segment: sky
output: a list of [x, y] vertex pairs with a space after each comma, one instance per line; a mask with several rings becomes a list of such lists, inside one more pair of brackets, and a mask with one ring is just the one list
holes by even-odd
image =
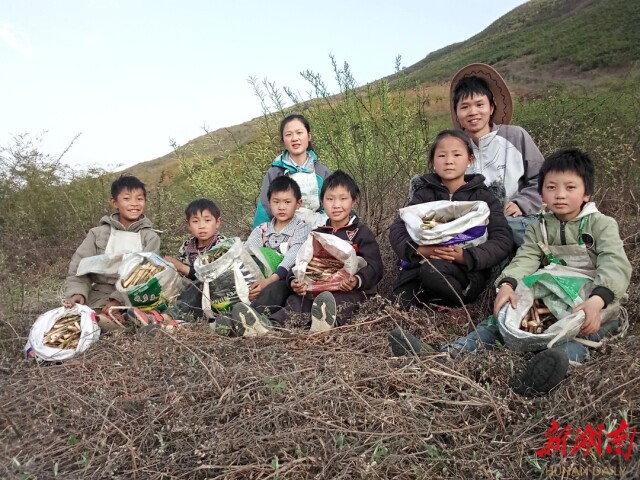
[[311, 87], [299, 74], [307, 69], [319, 73], [332, 92], [336, 92], [329, 55], [334, 55], [339, 64], [347, 62], [360, 85], [392, 74], [397, 56], [402, 56], [402, 66], [408, 67], [441, 47], [468, 39], [517, 6], [526, 2], [519, 0], [428, 0], [325, 0], [321, 2], [285, 2], [278, 0], [57, 0], [2, 0], [0, 7], [0, 146], [8, 147], [15, 135], [26, 133], [34, 138], [41, 137], [40, 151], [57, 157], [75, 137], [79, 136], [62, 160], [78, 170], [96, 166], [112, 171], [162, 156], [172, 151], [171, 141], [183, 144], [209, 130], [236, 125], [261, 115], [261, 105], [247, 80], [251, 76], [291, 88], [305, 96]]

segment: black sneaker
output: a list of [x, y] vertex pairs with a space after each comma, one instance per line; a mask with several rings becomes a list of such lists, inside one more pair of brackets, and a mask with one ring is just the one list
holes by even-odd
[[268, 319], [260, 314], [250, 306], [243, 303], [237, 303], [232, 310], [232, 319], [236, 322], [243, 328], [242, 336], [249, 337], [264, 335], [264, 334], [269, 333], [272, 327]]
[[222, 336], [236, 336], [234, 335], [242, 336], [245, 328], [240, 325], [233, 319], [229, 317], [221, 315], [217, 315], [214, 321], [209, 323], [210, 328], [216, 333]]
[[569, 366], [569, 360], [567, 355], [563, 351], [551, 348], [538, 353], [528, 362], [525, 372], [519, 377], [514, 378], [511, 383], [512, 390], [521, 395], [529, 397], [546, 394], [555, 387], [566, 377]]
[[334, 296], [329, 292], [321, 292], [314, 300], [311, 309], [311, 319], [312, 321], [310, 331], [312, 333], [328, 331], [335, 325], [337, 308]]
[[396, 328], [388, 334], [388, 339], [394, 356], [402, 356], [406, 355], [411, 356], [415, 356], [427, 353], [434, 353], [436, 352], [431, 345], [422, 342], [416, 337], [410, 333], [405, 331], [400, 328]]

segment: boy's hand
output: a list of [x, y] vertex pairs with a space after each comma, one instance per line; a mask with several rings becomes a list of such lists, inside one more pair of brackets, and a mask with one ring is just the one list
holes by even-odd
[[293, 280], [291, 283], [291, 287], [293, 291], [297, 294], [301, 296], [305, 295], [307, 291], [307, 284], [304, 282], [298, 282], [297, 280]]
[[118, 306], [122, 306], [122, 304], [118, 301], [112, 299], [108, 301], [106, 305], [102, 308], [101, 313], [109, 315], [109, 310], [111, 307]]
[[347, 292], [348, 291], [352, 291], [356, 286], [358, 281], [356, 277], [354, 276], [350, 276], [350, 277], [341, 281], [339, 285], [339, 290]]
[[573, 312], [584, 311], [585, 315], [585, 320], [580, 332], [581, 335], [589, 335], [597, 332], [601, 326], [601, 320], [600, 313], [604, 307], [604, 301], [599, 295], [594, 295], [577, 307], [573, 309]]
[[505, 216], [517, 217], [523, 215], [523, 213], [517, 204], [513, 202], [508, 202], [505, 206]]
[[431, 257], [433, 259], [438, 259], [452, 263], [464, 264], [464, 260], [463, 249], [459, 247], [451, 246], [441, 246], [434, 249], [434, 252]]
[[76, 304], [85, 304], [85, 299], [83, 295], [79, 294], [74, 294], [69, 298], [64, 300], [63, 302], [63, 306], [67, 308], [71, 308], [72, 307]]
[[267, 286], [276, 281], [279, 280], [279, 276], [276, 274], [271, 274], [268, 278], [264, 279], [260, 279], [255, 282], [250, 286], [249, 293], [249, 300], [254, 301], [260, 294]]
[[500, 287], [499, 291], [496, 297], [494, 305], [494, 316], [497, 318], [500, 311], [504, 305], [508, 302], [511, 304], [512, 308], [517, 308], [517, 297], [511, 285], [507, 283], [503, 283]]
[[189, 274], [190, 268], [189, 266], [181, 262], [175, 258], [170, 256], [166, 256], [165, 255], [164, 260], [172, 264], [176, 270], [180, 273], [185, 276]]

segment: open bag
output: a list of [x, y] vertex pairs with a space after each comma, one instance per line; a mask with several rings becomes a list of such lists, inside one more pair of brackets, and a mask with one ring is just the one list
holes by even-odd
[[[489, 221], [490, 209], [485, 201], [454, 201], [442, 200], [408, 206], [400, 209], [399, 214], [406, 226], [407, 231], [414, 242], [420, 245], [455, 245], [463, 248], [483, 244], [487, 239], [487, 226]], [[435, 221], [441, 223], [429, 229], [422, 228], [424, 221]]]
[[[297, 253], [296, 262], [292, 270], [295, 279], [299, 282], [306, 282], [308, 291], [317, 294], [324, 291], [339, 291], [339, 286], [342, 281], [354, 275], [361, 269], [367, 266], [367, 262], [361, 257], [357, 256], [356, 251], [350, 243], [334, 235], [312, 231]], [[308, 276], [307, 271], [310, 262], [313, 262], [314, 258], [340, 262], [343, 266], [323, 280], [314, 280]]]
[[214, 310], [221, 312], [229, 312], [236, 303], [240, 302], [249, 303], [249, 288], [255, 281], [264, 277], [259, 267], [252, 257], [250, 252], [245, 249], [242, 240], [236, 236], [221, 241], [206, 253], [196, 259], [194, 263], [197, 278], [203, 282], [202, 308], [207, 315], [212, 316]]
[[[153, 310], [164, 311], [177, 297], [186, 284], [184, 279], [171, 264], [155, 253], [148, 252], [126, 253], [118, 270], [119, 279], [116, 283], [116, 290], [124, 293], [128, 305], [136, 307], [146, 312]], [[139, 275], [141, 283], [129, 285], [133, 275]], [[153, 269], [146, 272], [141, 272], [141, 268], [148, 268]]]
[[[30, 330], [27, 343], [24, 348], [24, 352], [27, 358], [34, 358], [40, 362], [55, 362], [67, 360], [87, 349], [99, 339], [100, 329], [96, 321], [95, 313], [89, 306], [76, 304], [72, 308], [61, 307], [48, 311], [37, 318]], [[81, 331], [70, 334], [77, 338], [77, 345], [72, 348], [63, 348], [50, 346], [49, 339], [57, 321], [72, 316], [78, 316], [80, 320], [75, 322]], [[67, 334], [66, 330], [60, 334]]]
[[[572, 313], [572, 309], [586, 301], [594, 288], [593, 277], [584, 270], [555, 264], [551, 264], [531, 275], [523, 278], [516, 288], [517, 306], [514, 310], [508, 303], [500, 312], [498, 318], [498, 327], [508, 349], [520, 351], [537, 351], [548, 348], [559, 342], [575, 339], [579, 333], [585, 319], [583, 311]], [[534, 303], [534, 299], [541, 299], [550, 311], [558, 320], [540, 334], [530, 333], [521, 329], [521, 323]], [[601, 313], [601, 324], [617, 319], [621, 309], [619, 302], [611, 302]], [[577, 341], [595, 347], [600, 345], [578, 338]]]

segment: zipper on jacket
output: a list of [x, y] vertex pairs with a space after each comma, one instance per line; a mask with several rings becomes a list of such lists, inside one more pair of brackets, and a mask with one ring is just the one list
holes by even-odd
[[565, 228], [566, 222], [562, 221], [560, 221], [560, 235], [561, 243], [562, 245], [566, 245], [566, 241]]

